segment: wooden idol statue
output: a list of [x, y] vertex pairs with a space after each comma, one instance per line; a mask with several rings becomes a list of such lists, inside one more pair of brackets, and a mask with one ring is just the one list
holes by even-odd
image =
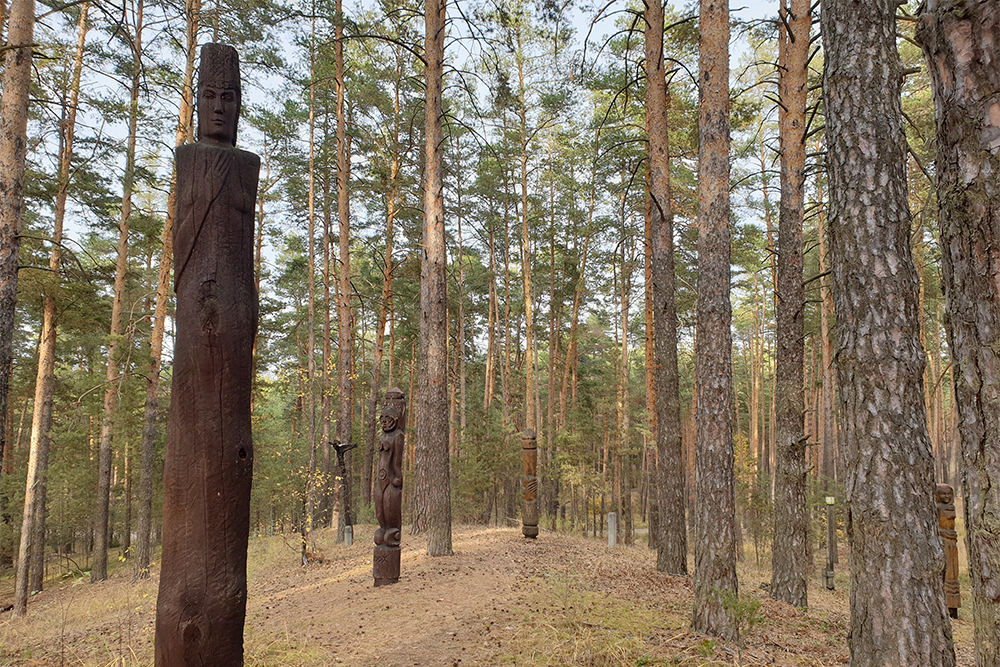
[[538, 487], [537, 468], [537, 438], [534, 430], [529, 428], [522, 432], [522, 463], [524, 476], [522, 484], [523, 492], [523, 501], [522, 534], [527, 538], [533, 539], [537, 538], [538, 532], [539, 512], [537, 491]]
[[155, 666], [203, 664], [225, 667], [242, 665], [247, 583], [246, 569], [253, 448], [251, 430], [251, 356], [258, 323], [258, 297], [255, 289], [253, 251], [256, 200], [260, 163], [258, 156], [235, 148], [241, 93], [238, 53], [230, 46], [209, 43], [202, 47], [197, 100], [198, 142], [178, 147], [176, 154], [177, 192], [173, 232], [176, 337], [167, 448], [164, 469], [163, 547], [155, 633]]
[[939, 521], [939, 533], [941, 537], [945, 554], [945, 568], [943, 572], [946, 602], [951, 618], [958, 618], [958, 609], [961, 605], [960, 592], [958, 578], [958, 560], [957, 533], [955, 529], [956, 513], [953, 488], [949, 485], [939, 483], [936, 487], [936, 499]]
[[375, 511], [379, 526], [374, 535], [375, 546], [373, 561], [373, 573], [376, 586], [396, 583], [400, 575], [400, 546], [402, 519], [402, 468], [405, 434], [406, 401], [403, 392], [396, 387], [386, 392], [380, 419], [382, 430], [379, 436], [378, 448], [377, 475], [374, 492]]

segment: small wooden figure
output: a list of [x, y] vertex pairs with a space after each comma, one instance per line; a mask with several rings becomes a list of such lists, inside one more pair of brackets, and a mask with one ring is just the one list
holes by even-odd
[[329, 442], [336, 455], [338, 474], [341, 483], [339, 491], [340, 511], [344, 518], [344, 538], [345, 546], [351, 546], [353, 535], [353, 521], [350, 502], [351, 493], [350, 478], [347, 473], [346, 456], [349, 451], [355, 448], [357, 444], [348, 444], [337, 442]]
[[258, 324], [258, 299], [254, 276], [255, 209], [260, 163], [258, 156], [235, 147], [241, 100], [239, 57], [234, 47], [210, 43], [202, 47], [197, 102], [198, 142], [176, 148], [177, 194], [173, 232], [176, 337], [166, 455], [163, 474], [163, 548], [155, 627], [155, 666], [160, 667], [202, 664], [229, 667], [243, 666], [243, 636], [247, 591], [246, 573], [253, 452], [251, 428], [252, 351]]
[[941, 537], [945, 554], [945, 568], [943, 573], [946, 601], [950, 616], [957, 619], [961, 602], [958, 578], [958, 560], [957, 533], [955, 529], [956, 513], [953, 488], [949, 485], [943, 484], [936, 484], [936, 499], [939, 521], [939, 533]]
[[397, 583], [400, 575], [400, 548], [402, 517], [402, 468], [405, 434], [406, 401], [403, 392], [396, 387], [386, 392], [380, 420], [383, 433], [379, 434], [378, 469], [374, 492], [375, 511], [379, 526], [374, 535], [373, 575], [375, 587]]
[[523, 487], [523, 493], [524, 503], [522, 533], [527, 538], [533, 539], [537, 538], [538, 530], [539, 512], [537, 494], [538, 482], [537, 473], [537, 441], [535, 432], [531, 429], [526, 429], [522, 434], [522, 458], [524, 474]]

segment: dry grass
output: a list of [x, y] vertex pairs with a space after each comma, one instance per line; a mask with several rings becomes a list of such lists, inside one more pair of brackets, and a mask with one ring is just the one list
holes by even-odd
[[[250, 546], [248, 615], [245, 636], [246, 665], [253, 667], [318, 667], [322, 665], [425, 665], [624, 666], [661, 665], [818, 666], [847, 664], [848, 589], [847, 554], [842, 549], [834, 592], [821, 587], [819, 557], [809, 590], [810, 610], [801, 610], [770, 600], [763, 586], [770, 580], [769, 554], [763, 554], [759, 566], [750, 548], [740, 565], [742, 641], [733, 645], [690, 632], [691, 580], [655, 573], [655, 555], [643, 545], [609, 550], [602, 541], [546, 532], [535, 542], [523, 540], [517, 530], [487, 530], [477, 527], [455, 527], [455, 558], [431, 560], [424, 555], [422, 538], [404, 538], [404, 579], [390, 590], [370, 587], [370, 527], [359, 527], [355, 546], [333, 545], [332, 532], [318, 532], [316, 548], [324, 552], [324, 562], [305, 569], [299, 566], [297, 536], [253, 539]], [[109, 580], [93, 586], [81, 578], [54, 580], [30, 602], [28, 618], [14, 620], [9, 612], [0, 614], [0, 665], [67, 665], [97, 667], [151, 665], [157, 574], [155, 566], [150, 580], [133, 584], [129, 565], [116, 563]], [[953, 624], [960, 665], [972, 665], [972, 631], [967, 597], [962, 619]], [[384, 611], [391, 600], [398, 616]], [[963, 578], [963, 596], [968, 594], [968, 577]], [[379, 659], [378, 645], [390, 652]]]

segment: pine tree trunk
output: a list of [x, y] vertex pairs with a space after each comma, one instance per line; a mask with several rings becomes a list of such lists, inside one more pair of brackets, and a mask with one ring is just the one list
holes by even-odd
[[[494, 223], [487, 224], [488, 280], [487, 347], [484, 370], [484, 388], [483, 413], [487, 413], [492, 404], [496, 376], [495, 359], [497, 355], [496, 330], [498, 319], [498, 311], [496, 261], [496, 251]], [[494, 211], [490, 210], [490, 220], [495, 218]]]
[[901, 67], [896, 45], [896, 0], [832, 0], [823, 4], [822, 31], [825, 54], [824, 89], [830, 205], [829, 216], [836, 325], [838, 384], [844, 426], [846, 525], [850, 547], [851, 597], [851, 628], [847, 639], [853, 665], [955, 665], [955, 657], [943, 589], [943, 557], [934, 502], [933, 464], [923, 400], [922, 379], [925, 357], [919, 340], [918, 281], [910, 251], [910, 219], [907, 196], [905, 141], [900, 104]]
[[428, 538], [427, 552], [430, 557], [452, 555], [450, 486], [448, 445], [449, 441], [447, 369], [447, 318], [446, 241], [444, 227], [442, 109], [442, 95], [446, 0], [426, 0], [425, 12], [426, 144], [426, 165], [423, 232], [424, 245], [421, 266], [420, 307], [420, 361], [418, 406], [416, 418], [416, 458], [413, 532], [426, 531]]
[[[465, 311], [464, 307], [465, 295], [465, 284], [464, 251], [462, 225], [462, 192], [461, 169], [457, 174], [458, 181], [456, 190], [456, 209], [458, 252], [458, 277], [457, 342], [458, 390], [458, 421], [457, 448], [459, 455], [465, 445], [467, 422], [466, 347]], [[457, 160], [459, 164], [463, 163], [460, 141], [457, 141]]]
[[[2, 93], [0, 100], [0, 420], [6, 421], [13, 348], [14, 326], [20, 244], [19, 232], [23, 209], [23, 193], [27, 139], [26, 132], [31, 74], [34, 25], [34, 0], [12, 0], [7, 20], [7, 48], [4, 54]], [[7, 430], [0, 428], [0, 459], [3, 454]]]
[[[528, 151], [530, 139], [526, 116], [527, 108], [524, 68], [524, 59], [519, 57], [517, 61], [520, 134], [520, 204], [519, 211], [521, 219], [521, 261], [524, 309], [525, 315], [525, 427], [539, 432], [535, 408], [535, 361], [532, 288], [532, 258], [530, 229], [528, 208], [529, 204], [528, 189]], [[520, 26], [516, 32], [516, 47], [518, 54], [523, 53]]]
[[[656, 548], [659, 530], [657, 526], [659, 507], [659, 502], [648, 502], [651, 492], [657, 493], [657, 452], [655, 448], [657, 426], [656, 401], [656, 369], [652, 279], [652, 208], [651, 199], [647, 197], [644, 207], [644, 360], [647, 424], [655, 446], [650, 447], [648, 439], [644, 436], [642, 468], [643, 478], [642, 509], [648, 518], [647, 547]], [[649, 191], [650, 175], [647, 170], [646, 180], [647, 194]]]
[[779, 38], [779, 136], [781, 155], [781, 193], [777, 266], [776, 319], [776, 437], [777, 455], [773, 537], [771, 597], [799, 608], [807, 607], [809, 521], [806, 482], [806, 439], [804, 433], [803, 369], [804, 365], [804, 303], [802, 230], [804, 214], [806, 104], [808, 88], [808, 62], [811, 24], [810, 0], [783, 1]]
[[[585, 281], [587, 259], [591, 235], [589, 233], [584, 237], [580, 260], [580, 268], [576, 281], [571, 316], [569, 339], [563, 372], [560, 396], [560, 413], [559, 424], [560, 428], [565, 428], [568, 414], [568, 404], [576, 402], [569, 400], [571, 389], [571, 376], [575, 377], [575, 368], [577, 349], [577, 335], [579, 320], [579, 316]], [[592, 179], [587, 217], [587, 229], [589, 230], [593, 222], [596, 205], [596, 179]], [[592, 160], [596, 163], [598, 152], [598, 143], [595, 139]]]
[[[375, 336], [375, 348], [373, 354], [372, 380], [368, 404], [369, 408], [364, 459], [364, 469], [362, 475], [362, 502], [366, 506], [372, 502], [372, 476], [373, 472], [378, 400], [385, 338], [385, 328], [391, 306], [393, 281], [392, 277], [393, 265], [393, 240], [397, 193], [398, 157], [394, 155], [390, 171], [390, 184], [387, 199], [386, 232], [386, 242], [383, 267], [383, 284]], [[398, 145], [398, 115], [396, 126], [396, 140], [393, 145]]]
[[697, 537], [695, 559], [693, 630], [714, 636], [737, 640], [739, 631], [731, 607], [723, 606], [723, 595], [737, 594], [735, 498], [733, 456], [730, 272], [729, 135], [729, 4], [711, 0], [700, 0], [699, 202], [698, 218], [697, 343], [696, 375], [698, 404], [697, 429]]
[[89, 2], [81, 6], [78, 24], [78, 40], [68, 101], [63, 107], [63, 116], [60, 125], [59, 168], [54, 225], [49, 263], [49, 268], [53, 275], [44, 300], [42, 328], [40, 338], [30, 445], [30, 451], [36, 451], [35, 476], [26, 479], [26, 496], [34, 497], [34, 506], [31, 510], [31, 525], [25, 520], [29, 513], [25, 510], [20, 541], [29, 540], [27, 566], [23, 573], [31, 571], [30, 586], [24, 586], [23, 582], [15, 582], [15, 591], [26, 597], [15, 601], [15, 608], [26, 609], [28, 593], [42, 590], [44, 566], [46, 492], [53, 396], [57, 323], [57, 302], [58, 276], [61, 270], [62, 238], [74, 144], [75, 125], [86, 36], [89, 26], [87, 21]]
[[645, 41], [647, 86], [646, 115], [650, 153], [649, 190], [651, 225], [650, 237], [652, 306], [654, 324], [656, 441], [658, 468], [655, 476], [657, 492], [655, 501], [658, 505], [657, 530], [657, 571], [682, 576], [687, 574], [687, 536], [685, 514], [685, 471], [680, 410], [673, 231], [673, 210], [670, 198], [670, 164], [668, 111], [670, 102], [663, 51], [663, 0], [648, 0]]
[[[623, 534], [623, 542], [628, 545], [632, 545], [631, 486], [631, 475], [629, 393], [629, 319], [631, 288], [631, 259], [626, 257], [627, 235], [626, 221], [623, 216], [620, 243], [621, 279], [619, 299], [620, 303], [621, 330], [617, 406], [617, 433], [616, 482], [621, 493], [616, 493], [616, 500], [620, 498], [619, 513], [619, 521]], [[624, 173], [622, 182], [626, 182]], [[627, 207], [622, 206], [623, 213]]]
[[331, 471], [331, 455], [332, 451], [330, 439], [332, 416], [331, 364], [332, 356], [331, 285], [336, 288], [331, 270], [332, 252], [332, 208], [330, 204], [331, 180], [329, 170], [324, 170], [322, 174], [323, 195], [323, 336], [321, 381], [322, 385], [321, 415], [322, 421], [321, 437], [319, 443], [322, 455], [322, 488], [318, 504], [319, 523], [332, 528], [332, 516], [334, 493]]
[[818, 189], [817, 204], [819, 208], [817, 213], [818, 257], [820, 276], [821, 356], [823, 368], [822, 377], [822, 404], [823, 414], [822, 463], [820, 473], [824, 480], [834, 480], [836, 476], [835, 458], [837, 447], [837, 427], [835, 413], [835, 382], [834, 375], [833, 342], [830, 331], [830, 316], [833, 309], [830, 292], [830, 277], [826, 275], [828, 267], [825, 221], [825, 207], [822, 190]]
[[[164, 225], [156, 294], [156, 300], [150, 344], [151, 357], [144, 413], [144, 426], [141, 451], [137, 517], [137, 538], [134, 567], [134, 579], [148, 579], [152, 547], [152, 508], [154, 477], [157, 417], [159, 408], [160, 373], [167, 307], [170, 296], [170, 279], [173, 251], [173, 225], [176, 203], [176, 171], [172, 177]], [[187, 19], [186, 36], [186, 62], [176, 134], [176, 144], [181, 145], [193, 141], [194, 74], [201, 4], [199, 0], [187, 0], [185, 14]]]
[[308, 157], [308, 194], [307, 217], [308, 238], [307, 295], [307, 348], [306, 352], [307, 376], [306, 389], [307, 431], [309, 442], [309, 452], [306, 491], [304, 539], [301, 548], [303, 566], [308, 564], [307, 551], [313, 530], [317, 505], [317, 426], [315, 344], [316, 319], [315, 314], [315, 262], [316, 206], [315, 123], [316, 110], [315, 93], [316, 26], [315, 7], [313, 3], [310, 39], [310, 78], [308, 120], [309, 134]]
[[[348, 187], [349, 161], [346, 131], [345, 103], [346, 95], [344, 60], [343, 16], [341, 0], [337, 0], [335, 10], [337, 18], [335, 46], [337, 97], [337, 196], [338, 205], [339, 239], [338, 365], [338, 382], [340, 406], [337, 424], [337, 441], [343, 445], [350, 445], [352, 440], [353, 372], [353, 318], [351, 306], [350, 263], [350, 220]], [[340, 510], [338, 518], [337, 543], [343, 542], [346, 525], [353, 525], [351, 513], [351, 494], [352, 456], [349, 451], [345, 455], [345, 470], [340, 489]]]
[[135, 7], [132, 41], [133, 69], [130, 90], [131, 97], [125, 171], [123, 186], [117, 260], [113, 293], [112, 317], [109, 336], [107, 368], [99, 453], [94, 558], [91, 573], [91, 583], [107, 579], [107, 551], [110, 544], [109, 515], [112, 457], [112, 443], [115, 413], [117, 409], [120, 384], [118, 351], [122, 332], [122, 317], [126, 270], [127, 270], [129, 234], [135, 171], [137, 128], [139, 110], [138, 103], [141, 79], [143, 49], [142, 40], [144, 3], [139, 0]]
[[920, 19], [917, 35], [929, 64], [935, 102], [937, 127], [937, 185], [943, 286], [946, 300], [962, 456], [966, 537], [972, 593], [972, 612], [975, 630], [976, 665], [984, 667], [1000, 663], [1000, 516], [1000, 472], [994, 455], [1000, 434], [1000, 398], [994, 388], [1000, 380], [995, 354], [1000, 336], [1000, 292], [996, 280], [998, 269], [997, 247], [1000, 242], [1000, 197], [996, 185], [1000, 161], [996, 152], [1000, 144], [1000, 104], [995, 95], [1000, 86], [1000, 72], [996, 66], [1000, 53], [1000, 9], [996, 2], [980, 0], [930, 0]]

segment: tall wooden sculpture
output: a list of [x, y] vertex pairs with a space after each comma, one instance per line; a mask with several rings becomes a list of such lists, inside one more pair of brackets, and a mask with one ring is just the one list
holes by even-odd
[[538, 531], [539, 511], [537, 493], [538, 486], [537, 469], [537, 441], [535, 432], [530, 428], [522, 432], [522, 460], [524, 473], [523, 488], [523, 496], [524, 500], [522, 533], [525, 537], [533, 539], [537, 537]]
[[943, 484], [936, 484], [936, 501], [939, 518], [939, 533], [941, 537], [945, 554], [945, 568], [943, 573], [945, 588], [946, 602], [951, 618], [958, 618], [958, 610], [961, 605], [961, 601], [958, 577], [958, 560], [957, 533], [955, 529], [956, 513], [953, 488], [949, 485]]
[[386, 392], [380, 421], [382, 429], [379, 440], [377, 477], [374, 492], [375, 510], [379, 526], [374, 535], [373, 575], [375, 587], [397, 583], [400, 575], [400, 546], [402, 519], [402, 467], [405, 433], [406, 400], [402, 391], [396, 387]]
[[253, 449], [251, 431], [251, 354], [258, 323], [258, 297], [255, 290], [253, 257], [254, 215], [260, 164], [258, 156], [235, 148], [241, 93], [238, 53], [230, 46], [209, 43], [202, 47], [197, 107], [199, 142], [178, 147], [176, 152], [177, 196], [174, 231], [174, 284], [176, 295], [176, 333], [171, 404], [164, 474], [163, 545], [155, 634], [155, 664], [159, 667], [186, 665], [238, 666], [243, 664], [243, 633], [247, 592], [246, 570]]

